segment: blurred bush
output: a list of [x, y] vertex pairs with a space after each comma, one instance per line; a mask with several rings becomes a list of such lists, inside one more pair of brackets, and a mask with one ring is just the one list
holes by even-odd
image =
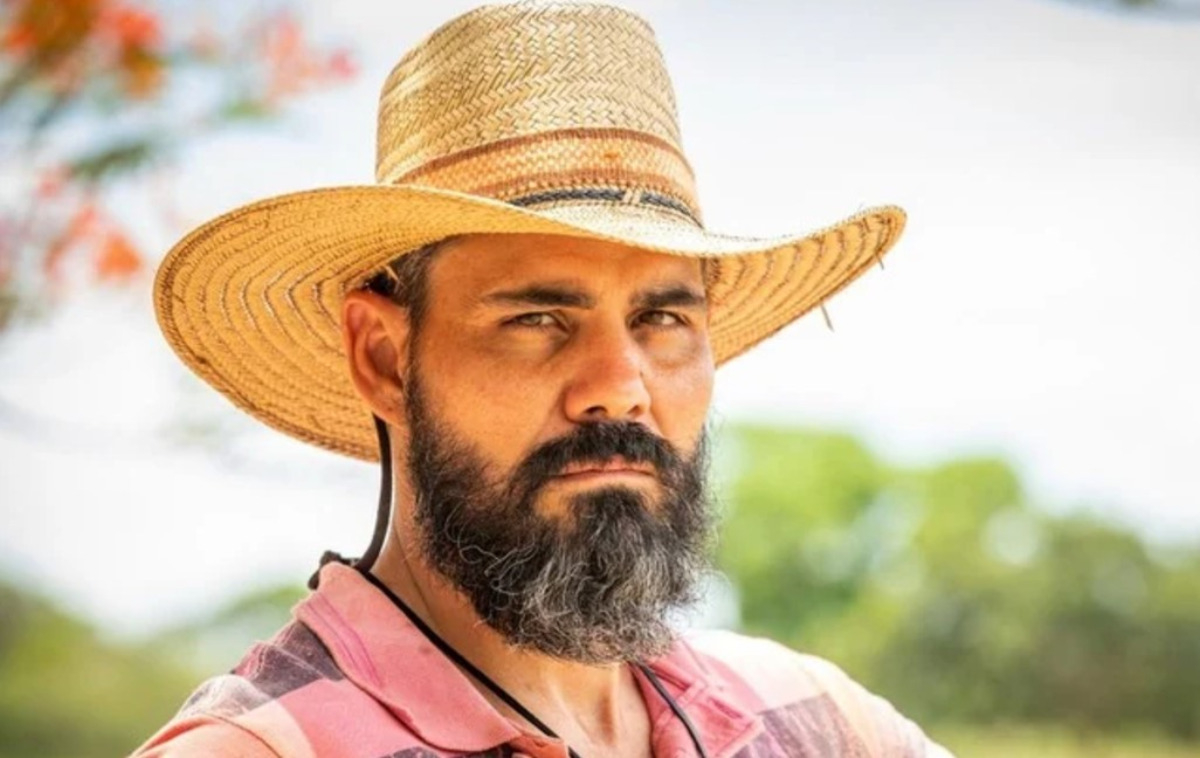
[[0, 758], [117, 756], [126, 754], [160, 723], [171, 716], [198, 678], [195, 671], [179, 662], [174, 652], [151, 645], [126, 645], [105, 640], [92, 626], [63, 612], [31, 592], [0, 583]]
[[740, 592], [744, 628], [833, 659], [870, 688], [888, 697], [904, 712], [922, 722], [1055, 724], [1083, 734], [1134, 729], [1165, 733], [1179, 739], [1200, 740], [1200, 547], [1152, 547], [1126, 528], [1084, 515], [1054, 515], [1031, 506], [1012, 467], [995, 459], [956, 460], [926, 469], [891, 468], [848, 435], [758, 427], [733, 427], [724, 441], [733, 462], [719, 562]]
[[126, 755], [168, 720], [202, 679], [231, 669], [252, 641], [268, 638], [288, 617], [290, 608], [303, 596], [302, 586], [267, 588], [237, 598], [205, 619], [166, 630], [139, 643], [108, 640], [88, 623], [71, 616], [30, 590], [0, 582], [0, 758], [95, 758]]

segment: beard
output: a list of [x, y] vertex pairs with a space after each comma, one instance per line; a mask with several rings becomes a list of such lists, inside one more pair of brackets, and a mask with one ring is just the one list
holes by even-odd
[[[695, 452], [686, 458], [640, 423], [604, 422], [580, 425], [568, 435], [537, 447], [505, 478], [497, 476], [475, 448], [432, 417], [414, 367], [409, 371], [406, 413], [410, 432], [407, 465], [416, 496], [415, 518], [424, 559], [467, 598], [480, 618], [512, 645], [565, 660], [590, 664], [642, 661], [665, 653], [674, 639], [669, 617], [697, 601], [701, 581], [708, 571], [714, 513], [706, 487], [708, 456], [707, 434], [701, 433]], [[556, 517], [540, 514], [536, 503], [545, 486], [570, 463], [598, 463], [618, 456], [630, 464], [648, 464], [654, 469], [658, 483], [656, 499], [633, 487], [612, 485], [566, 496], [566, 509]]]

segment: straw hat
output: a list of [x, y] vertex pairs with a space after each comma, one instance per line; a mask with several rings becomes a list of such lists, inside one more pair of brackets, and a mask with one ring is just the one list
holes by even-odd
[[825, 301], [881, 258], [901, 234], [906, 216], [895, 206], [870, 209], [830, 226], [784, 238], [756, 239], [720, 235], [704, 230], [690, 166], [681, 148], [673, 91], [652, 31], [645, 21], [622, 9], [594, 4], [520, 3], [479, 8], [448, 22], [402, 58], [384, 84], [379, 104], [376, 184], [318, 189], [275, 197], [237, 208], [199, 227], [177, 244], [162, 262], [155, 284], [155, 309], [165, 337], [186, 364], [243, 410], [289, 435], [350, 456], [375, 460], [379, 454], [371, 414], [351, 385], [341, 342], [339, 317], [342, 300], [396, 257], [447, 237], [472, 233], [554, 233], [618, 242], [658, 252], [711, 259], [710, 332], [716, 363], [725, 363]]

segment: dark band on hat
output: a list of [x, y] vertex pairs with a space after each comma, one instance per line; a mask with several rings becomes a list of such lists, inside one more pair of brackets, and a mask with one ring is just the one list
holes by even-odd
[[631, 192], [623, 188], [609, 187], [588, 187], [584, 188], [566, 188], [543, 191], [508, 200], [510, 204], [522, 207], [529, 207], [567, 201], [599, 201], [666, 208], [686, 217], [690, 221], [698, 226], [700, 222], [684, 202], [665, 194], [644, 190]]

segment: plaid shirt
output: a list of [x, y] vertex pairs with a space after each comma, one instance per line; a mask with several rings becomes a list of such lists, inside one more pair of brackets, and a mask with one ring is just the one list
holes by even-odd
[[[231, 674], [205, 681], [174, 718], [134, 754], [143, 757], [232, 756], [251, 758], [437, 758], [441, 756], [527, 756], [531, 758], [568, 758], [564, 742], [525, 732], [500, 714], [383, 594], [346, 566], [332, 562], [322, 569], [319, 588], [296, 607], [293, 620], [268, 642], [255, 645]], [[724, 632], [708, 632], [679, 642], [668, 655], [649, 664], [693, 722], [711, 758], [764, 758], [768, 756], [879, 756], [945, 758], [949, 755], [879, 697], [870, 694], [827, 661], [794, 652], [775, 643]], [[640, 673], [635, 672], [651, 720], [653, 755], [665, 758], [695, 756], [695, 749], [685, 728]]]

